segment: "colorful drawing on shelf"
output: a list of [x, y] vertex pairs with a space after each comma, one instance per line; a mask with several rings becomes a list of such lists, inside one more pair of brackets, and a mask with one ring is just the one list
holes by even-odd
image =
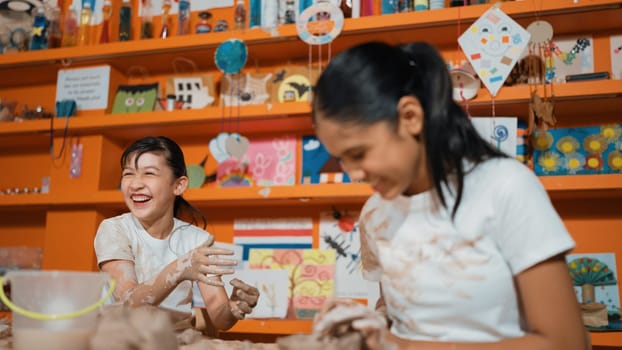
[[256, 287], [260, 292], [260, 296], [256, 305], [253, 310], [246, 318], [285, 318], [287, 313], [288, 305], [289, 273], [287, 270], [271, 269], [255, 270], [245, 269], [243, 270], [237, 270], [234, 275], [223, 275], [222, 277], [228, 294], [230, 296], [233, 288], [228, 282], [234, 278], [239, 278], [248, 284]]
[[478, 19], [459, 37], [458, 42], [477, 74], [492, 96], [496, 95], [527, 45], [530, 39], [530, 34], [517, 23], [498, 8], [493, 7], [487, 11]]
[[618, 80], [622, 79], [622, 35], [611, 35], [610, 38], [611, 63], [611, 69], [613, 78]]
[[233, 223], [233, 243], [243, 247], [242, 257], [243, 261], [248, 261], [249, 251], [254, 248], [261, 249], [308, 249], [312, 248], [313, 240], [313, 223], [311, 218], [248, 218], [244, 219], [235, 219]]
[[335, 250], [309, 249], [250, 249], [248, 265], [250, 269], [285, 269], [290, 273], [288, 318], [308, 319], [313, 317], [319, 310], [327, 298], [333, 297], [334, 287], [335, 263], [336, 255]]
[[[360, 255], [360, 239], [357, 220], [359, 212], [340, 212], [335, 210], [330, 212], [324, 212], [320, 214], [319, 230], [320, 240], [319, 249], [334, 249], [336, 252], [335, 275], [335, 297], [368, 299], [369, 282], [362, 278]], [[344, 220], [349, 222], [346, 224], [343, 223]]]
[[532, 136], [531, 144], [534, 150], [534, 170], [537, 175], [576, 175], [622, 173], [622, 125], [615, 124], [602, 126], [571, 128], [563, 128], [543, 130], [539, 129], [535, 130]]
[[251, 140], [247, 150], [241, 159], [237, 159], [229, 158], [219, 163], [217, 173], [218, 183], [223, 187], [265, 186], [282, 185], [295, 185], [296, 157], [296, 141], [294, 136], [284, 136], [269, 139]]
[[[573, 74], [590, 73], [594, 73], [594, 66], [593, 41], [591, 36], [571, 37], [563, 36], [565, 37], [554, 37], [549, 50], [552, 54], [553, 60], [547, 62], [547, 81], [559, 82], [565, 82], [565, 76]], [[548, 66], [552, 63], [552, 67]]]
[[517, 117], [472, 117], [471, 121], [473, 125], [482, 138], [486, 140], [497, 149], [512, 157], [516, 157], [517, 153]]
[[581, 304], [584, 324], [589, 328], [615, 329], [619, 329], [620, 314], [620, 301], [617, 282], [615, 253], [598, 253], [596, 254], [569, 254], [566, 258], [573, 283], [578, 300]]
[[303, 136], [302, 141], [302, 173], [301, 184], [307, 184], [330, 183], [350, 183], [350, 178], [343, 170], [337, 159], [329, 154], [324, 145], [314, 136]]

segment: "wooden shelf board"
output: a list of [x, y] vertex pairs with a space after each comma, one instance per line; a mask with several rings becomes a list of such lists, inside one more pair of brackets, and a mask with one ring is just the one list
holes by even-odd
[[539, 178], [548, 192], [569, 191], [589, 191], [593, 190], [614, 191], [622, 191], [622, 175], [618, 174], [604, 174], [600, 175], [578, 175], [556, 176], [540, 176]]
[[[196, 139], [207, 140], [222, 131], [240, 132], [244, 134], [289, 133], [299, 134], [312, 132], [312, 122], [309, 115], [310, 109], [308, 102], [299, 102], [295, 103], [281, 103], [246, 106], [239, 109], [240, 116], [229, 117], [228, 111], [223, 113], [222, 107], [210, 107], [198, 110], [188, 110], [168, 112], [162, 111], [128, 114], [75, 116], [69, 119], [67, 137], [94, 134], [100, 134], [115, 140], [130, 141], [142, 136], [164, 134], [174, 139]], [[49, 146], [50, 128], [50, 120], [27, 120], [29, 121], [0, 123], [0, 152], [22, 146], [31, 146], [36, 143], [44, 153]], [[63, 137], [66, 119], [56, 118], [53, 127], [54, 137]]]
[[599, 346], [604, 346], [613, 347], [617, 348], [622, 347], [622, 332], [595, 332], [591, 331], [590, 334], [592, 345]]
[[[248, 133], [275, 132], [312, 132], [310, 113], [312, 109], [307, 101], [294, 103], [275, 103], [240, 107], [238, 117], [230, 117], [231, 112], [219, 106], [213, 106], [198, 110], [164, 111], [111, 115], [107, 114], [77, 116], [69, 119], [68, 133], [70, 136], [97, 133], [121, 139], [135, 139], [137, 135], [148, 134], [165, 133], [171, 137], [189, 137], [216, 134], [226, 128]], [[555, 100], [556, 108], [563, 109], [566, 103], [570, 104], [567, 109], [579, 109], [569, 116], [573, 121], [582, 120], [601, 110], [609, 111], [603, 118], [619, 118], [617, 107], [622, 107], [622, 80], [602, 80], [560, 84], [555, 85]], [[21, 143], [30, 144], [32, 139], [20, 136], [36, 134], [41, 141], [45, 143], [50, 131], [50, 119], [0, 123], [0, 137], [11, 137], [10, 142], [4, 142], [0, 148], [13, 147]], [[502, 87], [494, 101], [500, 112], [495, 115], [502, 115], [504, 106], [510, 105], [525, 104], [525, 115], [530, 94], [529, 86]], [[481, 89], [478, 96], [465, 105], [472, 115], [490, 115], [491, 104], [492, 100], [486, 89]], [[57, 136], [61, 136], [65, 126], [65, 119], [55, 118], [53, 128]], [[544, 96], [541, 86], [538, 93]], [[564, 123], [564, 118], [560, 118], [560, 124]]]
[[225, 333], [238, 333], [261, 334], [279, 334], [286, 335], [303, 333], [308, 334], [312, 332], [312, 320], [295, 320], [273, 319], [246, 319], [238, 322], [230, 329]]
[[[566, 100], [581, 100], [601, 98], [608, 98], [612, 99], [622, 96], [622, 80], [596, 80], [592, 81], [574, 82], [570, 83], [554, 84], [553, 89], [555, 95], [554, 100], [557, 104]], [[527, 103], [530, 99], [531, 94], [529, 86], [525, 85], [520, 86], [502, 87], [494, 99], [495, 104], [520, 104]], [[482, 88], [478, 93], [477, 97], [466, 102], [472, 106], [484, 105], [489, 106], [493, 100], [487, 89]], [[538, 86], [537, 91], [540, 97], [547, 96], [542, 86]], [[547, 87], [547, 93], [550, 97], [550, 87]]]
[[[154, 39], [119, 42], [83, 47], [61, 48], [0, 55], [0, 72], [3, 76], [0, 88], [43, 83], [56, 83], [56, 70], [68, 67], [77, 67], [100, 64], [109, 64], [124, 74], [132, 66], [141, 66], [153, 74], [172, 71], [171, 61], [181, 55], [195, 61], [199, 70], [215, 70], [213, 59], [214, 52], [220, 43], [231, 38], [238, 38], [246, 42], [249, 48], [249, 62], [258, 62], [263, 67], [269, 62], [284, 63], [288, 60], [306, 60], [309, 50], [308, 45], [298, 39], [295, 24], [279, 26], [273, 30], [254, 29], [197, 35], [178, 36], [165, 39]], [[457, 25], [465, 29], [491, 6], [487, 4], [397, 14], [373, 16], [345, 20], [344, 29], [340, 36], [332, 45], [333, 52], [339, 52], [345, 48], [364, 41], [377, 40], [399, 43], [427, 40], [438, 46], [455, 46]], [[598, 30], [616, 30], [619, 26], [619, 19], [622, 15], [622, 0], [594, 0], [577, 3], [571, 0], [526, 1], [502, 2], [502, 9], [524, 26], [533, 21], [536, 13], [552, 23], [558, 35]], [[152, 59], [155, 55], [159, 56], [157, 60]]]
[[[307, 185], [259, 187], [217, 188], [189, 189], [183, 196], [193, 204], [205, 207], [252, 206], [283, 206], [360, 203], [364, 202], [373, 192], [367, 184], [315, 184]], [[603, 175], [543, 176], [539, 178], [551, 196], [555, 198], [575, 198], [579, 197], [600, 198], [622, 198], [622, 175], [615, 174]], [[0, 208], [12, 208], [30, 206], [79, 206], [84, 205], [121, 207], [123, 203], [121, 193], [117, 190], [104, 190], [96, 192], [90, 192], [54, 194], [20, 195], [3, 195], [0, 204]]]

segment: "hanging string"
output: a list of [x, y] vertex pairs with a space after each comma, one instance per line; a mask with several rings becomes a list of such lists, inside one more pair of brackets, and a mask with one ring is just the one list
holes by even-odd
[[322, 54], [322, 46], [324, 46], [320, 44], [319, 46], [318, 44], [318, 78], [321, 74], [322, 68], [321, 64]]
[[[240, 129], [240, 123], [241, 103], [241, 98], [240, 94], [241, 90], [242, 89], [238, 90], [238, 97], [236, 121], [236, 131], [239, 135]], [[241, 80], [242, 80], [241, 76], [241, 72], [239, 73], [238, 74], [238, 88], [240, 88]], [[247, 83], [248, 85], [248, 80], [249, 78], [247, 76]]]
[[496, 116], [496, 111], [495, 107], [496, 109], [495, 102], [495, 97], [494, 95], [490, 96], [492, 97], [491, 99], [492, 117], [495, 118]]
[[67, 138], [69, 121], [70, 116], [65, 116], [65, 124], [63, 132], [62, 142], [60, 150], [58, 156], [56, 156], [54, 148], [54, 121], [55, 117], [53, 114], [50, 118], [50, 139], [49, 143], [50, 153], [52, 160], [57, 160], [61, 159], [64, 153]]
[[[308, 78], [311, 83], [313, 81], [312, 76], [312, 69], [313, 71], [312, 64], [312, 45], [308, 45]], [[311, 102], [313, 96], [311, 95], [313, 91], [314, 90], [310, 89], [310, 97], [309, 102]]]
[[[226, 99], [224, 96], [221, 100], [221, 132], [224, 132], [225, 128], [225, 103]], [[223, 79], [226, 80], [227, 76], [226, 72], [223, 76]], [[229, 85], [231, 85], [231, 80], [229, 80]]]

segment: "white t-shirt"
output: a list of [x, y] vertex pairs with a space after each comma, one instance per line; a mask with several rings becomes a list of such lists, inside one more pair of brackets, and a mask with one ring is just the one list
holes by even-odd
[[[200, 228], [174, 218], [174, 229], [167, 239], [157, 239], [151, 236], [131, 213], [126, 213], [121, 215], [103, 220], [98, 229], [94, 243], [98, 265], [109, 260], [126, 260], [134, 262], [138, 283], [142, 283], [151, 279], [162, 271], [165, 266], [208, 240], [210, 234]], [[170, 309], [185, 312], [191, 312], [192, 290], [192, 281], [183, 281], [165, 298], [159, 306]]]
[[393, 321], [391, 331], [399, 337], [416, 340], [478, 342], [490, 342], [524, 335], [513, 276], [546, 259], [574, 248], [574, 244], [537, 177], [521, 163], [509, 158], [495, 158], [478, 165], [465, 175], [463, 195], [454, 223], [450, 219], [455, 197], [445, 189], [448, 210], [442, 207], [433, 190], [410, 197], [401, 196], [392, 200], [384, 200], [376, 193], [367, 201], [360, 215], [362, 261], [365, 276], [369, 279], [381, 282], [389, 314]]

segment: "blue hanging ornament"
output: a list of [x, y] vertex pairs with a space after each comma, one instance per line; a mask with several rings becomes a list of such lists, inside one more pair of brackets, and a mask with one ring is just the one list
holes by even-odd
[[248, 55], [247, 45], [242, 40], [236, 39], [230, 39], [219, 45], [215, 53], [215, 61], [217, 68], [226, 74], [232, 74], [239, 73], [246, 63]]

